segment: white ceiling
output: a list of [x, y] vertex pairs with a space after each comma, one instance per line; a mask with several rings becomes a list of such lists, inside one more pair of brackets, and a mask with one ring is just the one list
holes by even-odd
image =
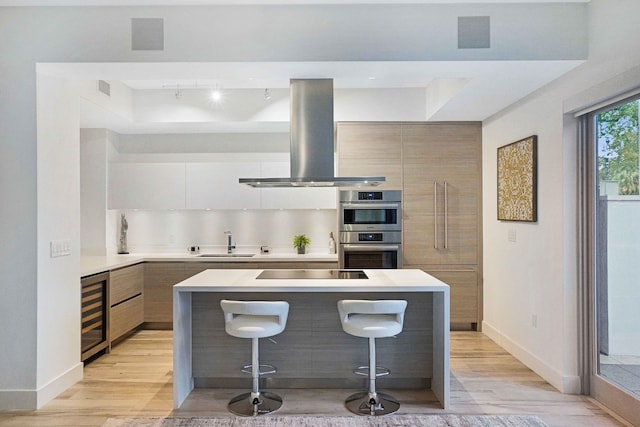
[[[449, 120], [482, 121], [505, 108], [584, 62], [577, 60], [522, 61], [514, 60], [494, 60], [490, 61], [395, 61], [373, 62], [368, 61], [312, 62], [258, 62], [176, 63], [70, 63], [46, 64], [46, 73], [72, 79], [120, 81], [140, 95], [146, 90], [165, 89], [169, 91], [178, 86], [184, 89], [219, 86], [224, 89], [274, 89], [288, 88], [290, 78], [332, 78], [336, 89], [414, 89], [425, 93], [425, 120]], [[241, 123], [232, 119], [216, 123], [131, 122], [96, 106], [87, 105], [82, 108], [81, 125], [88, 127], [106, 127], [116, 131], [129, 133], [212, 132], [241, 131], [245, 129], [261, 129], [257, 123]], [[376, 3], [380, 4], [417, 3], [489, 3], [485, 0], [263, 0], [0, 0], [0, 5], [155, 5], [220, 4], [341, 4]], [[521, 3], [589, 2], [588, 0], [491, 0], [490, 3]], [[282, 124], [270, 123], [265, 125], [282, 129]]]
[[443, 4], [466, 3], [585, 3], [591, 0], [471, 0], [354, 0], [0, 0], [0, 6], [123, 6], [173, 5], [177, 6], [194, 5], [286, 5], [297, 4], [301, 5], [322, 4], [419, 4], [439, 3]]
[[[451, 94], [434, 115], [425, 119], [444, 120], [482, 121], [575, 67], [584, 61], [490, 61], [368, 62], [286, 62], [198, 63], [70, 63], [42, 64], [40, 71], [66, 78], [120, 81], [141, 93], [149, 89], [165, 89], [173, 92], [177, 84], [185, 89], [218, 85], [224, 89], [241, 89], [288, 88], [290, 78], [333, 78], [335, 89], [391, 89], [412, 88], [423, 91], [435, 80], [464, 81], [457, 92]], [[254, 123], [241, 123], [230, 120], [225, 123], [138, 123], [128, 121], [95, 106], [87, 105], [82, 108], [82, 127], [106, 127], [121, 133], [237, 132], [242, 130], [255, 131], [261, 128]], [[277, 132], [283, 129], [282, 124], [263, 124]]]

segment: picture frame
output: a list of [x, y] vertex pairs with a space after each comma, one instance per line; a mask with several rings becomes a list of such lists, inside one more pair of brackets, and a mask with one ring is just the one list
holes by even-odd
[[497, 220], [502, 221], [537, 222], [537, 135], [533, 135], [523, 139], [497, 148]]

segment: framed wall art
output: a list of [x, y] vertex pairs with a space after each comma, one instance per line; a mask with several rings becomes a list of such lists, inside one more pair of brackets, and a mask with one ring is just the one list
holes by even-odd
[[537, 136], [534, 135], [498, 148], [497, 153], [497, 216], [499, 221], [514, 221], [537, 222]]

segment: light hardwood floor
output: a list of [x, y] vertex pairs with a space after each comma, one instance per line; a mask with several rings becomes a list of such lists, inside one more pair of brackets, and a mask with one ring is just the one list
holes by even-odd
[[[138, 331], [114, 348], [110, 354], [102, 356], [85, 367], [83, 380], [37, 411], [21, 412], [0, 412], [0, 426], [100, 426], [110, 417], [215, 416], [230, 416], [226, 409], [227, 400], [240, 390], [200, 389], [193, 391], [181, 409], [172, 411], [172, 335], [170, 331]], [[550, 426], [623, 426], [586, 396], [563, 395], [480, 332], [451, 332], [451, 408], [446, 411], [439, 409], [430, 391], [412, 391], [394, 390], [390, 392], [402, 403], [400, 413], [411, 414], [525, 414], [537, 415]], [[352, 391], [348, 390], [278, 390], [285, 402], [278, 415], [351, 415], [343, 406], [343, 399]]]

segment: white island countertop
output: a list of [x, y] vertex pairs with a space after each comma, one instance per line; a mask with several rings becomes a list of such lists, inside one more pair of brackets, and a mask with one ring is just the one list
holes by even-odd
[[336, 292], [435, 292], [448, 290], [449, 286], [436, 278], [416, 269], [397, 270], [367, 269], [363, 270], [369, 279], [258, 279], [257, 277], [263, 270], [211, 269], [202, 272], [177, 284], [173, 287], [175, 292]]

